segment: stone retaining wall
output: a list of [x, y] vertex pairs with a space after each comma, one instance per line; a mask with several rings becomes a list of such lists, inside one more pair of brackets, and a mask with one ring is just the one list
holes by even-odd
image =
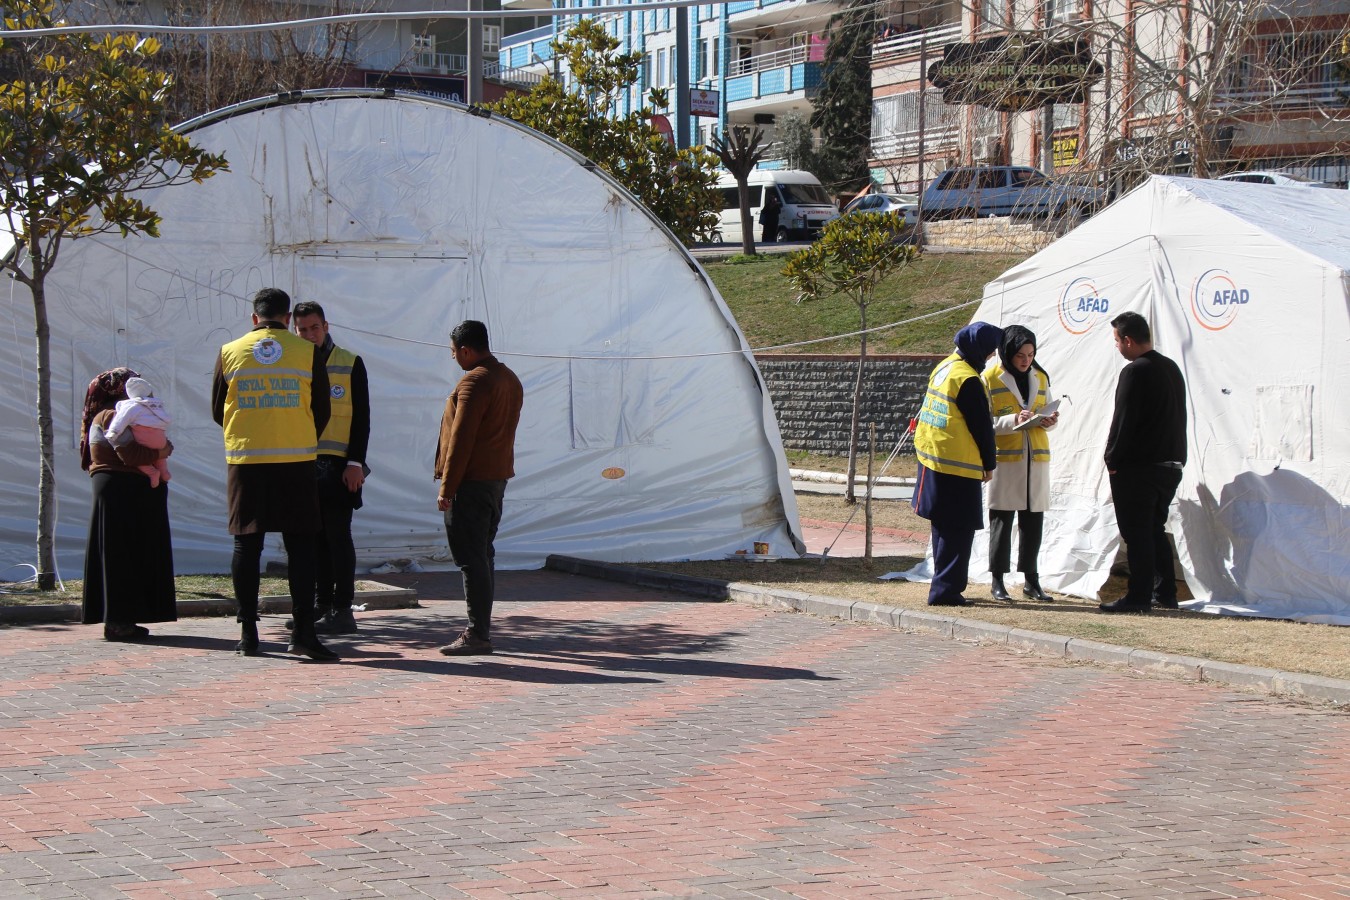
[[[853, 392], [857, 371], [857, 357], [817, 354], [765, 354], [755, 358], [772, 397], [785, 448], [834, 455], [847, 455]], [[907, 428], [909, 420], [917, 414], [931, 369], [943, 356], [917, 355], [869, 355], [865, 365], [861, 413], [860, 450], [866, 448], [868, 422], [877, 423], [877, 452], [889, 452]]]
[[1052, 230], [1046, 230], [1044, 222], [1028, 221], [1016, 221], [1007, 217], [978, 219], [942, 220], [924, 223], [924, 239], [928, 246], [1014, 253], [1039, 251], [1055, 240], [1056, 236]]

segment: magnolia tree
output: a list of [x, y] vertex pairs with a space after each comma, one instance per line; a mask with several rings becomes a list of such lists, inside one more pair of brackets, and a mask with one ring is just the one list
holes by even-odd
[[840, 295], [848, 297], [858, 309], [860, 318], [860, 349], [853, 396], [845, 500], [851, 504], [856, 502], [854, 480], [856, 475], [862, 389], [867, 348], [867, 309], [877, 285], [910, 261], [918, 252], [914, 246], [901, 242], [908, 232], [899, 217], [888, 213], [856, 213], [836, 219], [826, 226], [818, 240], [808, 247], [789, 256], [783, 272], [800, 292], [797, 300], [815, 300]]
[[[53, 433], [49, 329], [45, 285], [65, 240], [103, 233], [158, 235], [159, 216], [138, 197], [139, 190], [202, 180], [227, 167], [225, 159], [202, 150], [164, 124], [172, 77], [149, 66], [160, 45], [130, 34], [107, 36], [64, 34], [33, 37], [5, 37], [0, 43], [0, 144], [5, 148], [0, 173], [0, 216], [15, 245], [0, 266], [31, 293], [36, 335], [37, 427], [39, 439], [37, 556], [38, 586], [46, 591], [55, 585]], [[64, 24], [55, 19], [51, 0], [0, 0], [6, 31], [48, 29]]]

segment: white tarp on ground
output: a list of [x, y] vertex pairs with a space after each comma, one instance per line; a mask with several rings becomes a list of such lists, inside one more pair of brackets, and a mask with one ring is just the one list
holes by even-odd
[[[1275, 187], [1157, 176], [1050, 246], [989, 284], [975, 318], [1002, 325], [1024, 324], [1039, 336], [1038, 359], [1050, 373], [1054, 392], [1067, 396], [1052, 442], [1052, 502], [1040, 564], [1046, 586], [1090, 598], [1104, 582], [1120, 543], [1102, 459], [1121, 359], [1114, 348], [1109, 320], [1123, 311], [1141, 312], [1153, 325], [1156, 349], [1179, 362], [1188, 384], [1189, 458], [1170, 523], [1186, 580], [1202, 609], [1350, 625], [1350, 293], [1350, 192]], [[986, 538], [979, 535], [973, 572], [984, 571]]]
[[[248, 330], [251, 295], [271, 285], [324, 305], [336, 341], [363, 356], [370, 375], [373, 421], [364, 509], [355, 514], [354, 534], [362, 560], [435, 554], [446, 546], [431, 473], [443, 401], [461, 373], [447, 350], [450, 328], [467, 317], [487, 322], [495, 351], [524, 381], [525, 403], [498, 547], [499, 568], [534, 567], [553, 552], [614, 561], [714, 558], [765, 540], [776, 555], [802, 552], [796, 506], [768, 393], [734, 319], [706, 275], [666, 229], [624, 191], [559, 144], [507, 121], [469, 114], [464, 107], [412, 95], [377, 96], [372, 92], [326, 92], [292, 103], [255, 102], [188, 124], [194, 143], [226, 155], [232, 169], [201, 184], [169, 188], [146, 198], [163, 217], [160, 239], [108, 236], [68, 243], [49, 284], [59, 504], [58, 551], [62, 576], [79, 577], [91, 490], [76, 454], [83, 391], [93, 374], [115, 365], [131, 365], [152, 382], [174, 417], [170, 511], [177, 568], [182, 572], [227, 570], [231, 540], [225, 532], [223, 441], [208, 411], [211, 373], [220, 345]], [[34, 561], [37, 455], [32, 311], [27, 293], [13, 288], [0, 331], [0, 549], [0, 565]]]

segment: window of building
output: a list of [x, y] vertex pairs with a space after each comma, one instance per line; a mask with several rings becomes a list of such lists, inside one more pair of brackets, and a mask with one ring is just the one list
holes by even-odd
[[[911, 91], [876, 99], [873, 105], [871, 141], [873, 157], [880, 159], [909, 157], [917, 154], [919, 139], [919, 91]], [[943, 104], [939, 91], [924, 92], [924, 121], [923, 136], [926, 153], [952, 149], [958, 145], [962, 106]]]
[[653, 74], [652, 86], [659, 87], [665, 84], [665, 80], [667, 61], [667, 52], [666, 48], [660, 48], [656, 51], [655, 62], [655, 70]]
[[1059, 22], [1076, 20], [1080, 17], [1082, 4], [1082, 0], [1046, 0], [1046, 17], [1048, 22]]
[[1078, 128], [1082, 117], [1081, 104], [1054, 104], [1052, 115], [1052, 129], [1058, 131]]
[[484, 24], [482, 27], [483, 43], [483, 49], [485, 53], [494, 54], [498, 52], [500, 48], [502, 32], [502, 26], [494, 24]]
[[1136, 70], [1131, 99], [1130, 118], [1152, 118], [1172, 115], [1176, 110], [1176, 97], [1172, 82], [1173, 67], [1176, 63], [1166, 60], [1161, 60], [1157, 68]]
[[1008, 10], [1008, 0], [980, 0], [980, 23], [983, 28], [996, 29], [1005, 27]]

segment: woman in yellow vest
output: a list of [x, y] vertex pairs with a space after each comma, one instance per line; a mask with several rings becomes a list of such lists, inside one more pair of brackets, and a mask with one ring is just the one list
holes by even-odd
[[1002, 579], [1010, 569], [1013, 516], [1017, 516], [1019, 532], [1018, 570], [1024, 575], [1023, 593], [1029, 599], [1044, 602], [1052, 600], [1040, 587], [1037, 560], [1042, 538], [1044, 514], [1049, 504], [1049, 468], [1050, 452], [1048, 432], [1058, 422], [1058, 411], [1021, 430], [1017, 429], [1052, 402], [1049, 375], [1036, 361], [1036, 335], [1026, 328], [1015, 324], [1005, 329], [998, 361], [982, 375], [990, 394], [999, 463], [989, 485], [990, 526], [989, 562], [992, 579], [991, 595], [997, 600], [1011, 600]]
[[960, 330], [955, 338], [956, 351], [938, 364], [931, 376], [918, 419], [914, 443], [919, 464], [913, 504], [916, 514], [930, 521], [934, 570], [927, 604], [937, 606], [963, 606], [969, 603], [962, 593], [967, 586], [970, 555], [975, 532], [984, 526], [982, 484], [991, 477], [996, 466], [995, 440], [988, 394], [980, 374], [987, 360], [994, 355], [1002, 340], [1002, 328], [977, 321]]

